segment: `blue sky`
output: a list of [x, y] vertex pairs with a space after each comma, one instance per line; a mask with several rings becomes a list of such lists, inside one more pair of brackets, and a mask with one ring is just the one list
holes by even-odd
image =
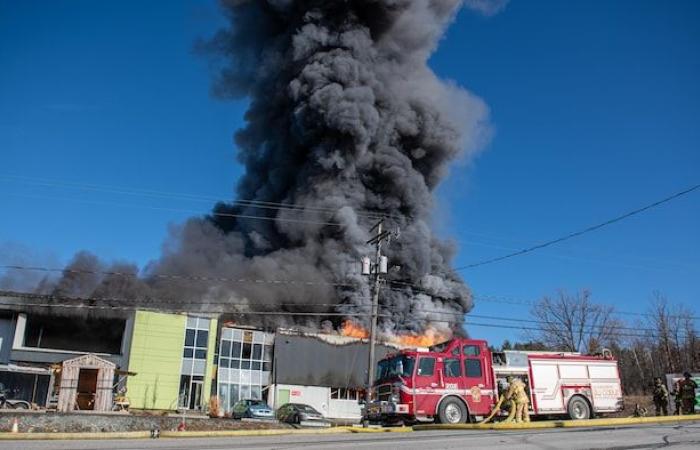
[[[495, 136], [475, 161], [455, 165], [448, 180], [439, 188], [435, 226], [440, 235], [457, 240], [460, 248], [455, 265], [460, 266], [552, 238], [601, 221], [699, 182], [700, 160], [700, 2], [664, 2], [512, 1], [498, 14], [487, 18], [463, 9], [430, 61], [434, 71], [479, 95], [490, 107]], [[210, 97], [208, 63], [192, 51], [194, 39], [209, 35], [223, 22], [213, 1], [156, 2], [0, 1], [0, 261], [22, 254], [29, 261], [64, 263], [79, 249], [88, 249], [107, 259], [123, 259], [144, 263], [158, 255], [169, 225], [210, 209], [211, 200], [188, 201], [83, 190], [46, 182], [55, 181], [230, 198], [241, 169], [234, 162], [233, 132], [241, 125], [246, 102], [220, 101]], [[653, 290], [663, 291], [672, 301], [694, 306], [700, 292], [700, 193], [694, 193], [659, 208], [569, 242], [533, 254], [462, 272], [476, 294], [531, 301], [560, 289], [591, 289], [595, 300], [628, 311], [644, 311]], [[478, 300], [474, 314], [526, 315], [528, 307]], [[517, 332], [474, 327], [471, 334], [496, 341], [520, 336]]]

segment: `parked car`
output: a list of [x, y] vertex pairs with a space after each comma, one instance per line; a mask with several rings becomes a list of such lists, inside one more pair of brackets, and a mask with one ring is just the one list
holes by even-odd
[[263, 400], [246, 399], [235, 403], [232, 409], [232, 417], [235, 419], [247, 418], [264, 419], [274, 419], [275, 416], [273, 411]]
[[324, 418], [322, 414], [309, 405], [296, 403], [287, 403], [279, 408], [277, 411], [277, 419], [283, 422], [311, 426], [330, 426], [329, 421]]

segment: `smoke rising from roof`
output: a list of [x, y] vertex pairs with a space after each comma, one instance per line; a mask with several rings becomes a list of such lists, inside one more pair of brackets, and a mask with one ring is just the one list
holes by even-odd
[[[221, 3], [230, 25], [200, 46], [218, 67], [212, 91], [219, 97], [249, 97], [246, 126], [235, 134], [239, 162], [246, 170], [237, 187], [238, 198], [270, 203], [233, 202], [217, 204], [211, 216], [192, 219], [173, 229], [160, 258], [145, 268], [142, 278], [130, 278], [128, 283], [110, 276], [99, 279], [66, 275], [52, 286], [55, 292], [97, 293], [137, 299], [170, 299], [176, 303], [220, 310], [225, 302], [227, 311], [303, 311], [367, 314], [370, 301], [369, 279], [359, 274], [359, 258], [372, 253], [369, 230], [379, 216], [385, 216], [384, 228], [402, 233], [383, 250], [392, 265], [401, 267], [388, 278], [422, 286], [420, 290], [404, 284], [388, 284], [380, 296], [383, 329], [391, 331], [423, 331], [427, 326], [460, 328], [461, 316], [433, 312], [465, 313], [472, 305], [470, 290], [449, 267], [455, 248], [433, 236], [429, 225], [434, 190], [447, 173], [449, 162], [473, 156], [488, 138], [488, 107], [478, 98], [453, 83], [439, 79], [426, 63], [462, 3], [457, 0], [363, 0], [347, 1], [277, 0], [229, 0]], [[297, 324], [318, 327], [320, 318], [250, 316], [246, 321], [269, 325]], [[161, 278], [162, 274], [182, 274], [226, 279], [220, 282]], [[79, 253], [71, 265], [100, 267], [101, 263]], [[253, 282], [249, 280], [304, 280], [304, 284]], [[274, 220], [253, 219], [240, 216], [263, 216]], [[292, 204], [295, 208], [281, 208], [278, 204]], [[449, 319], [455, 323], [434, 322]]]

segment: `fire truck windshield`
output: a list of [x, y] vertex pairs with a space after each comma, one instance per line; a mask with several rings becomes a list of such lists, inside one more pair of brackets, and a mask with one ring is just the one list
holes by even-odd
[[413, 374], [414, 358], [412, 357], [401, 355], [402, 356], [397, 356], [387, 359], [381, 360], [378, 365], [376, 377], [377, 381], [393, 378], [397, 376], [409, 377]]

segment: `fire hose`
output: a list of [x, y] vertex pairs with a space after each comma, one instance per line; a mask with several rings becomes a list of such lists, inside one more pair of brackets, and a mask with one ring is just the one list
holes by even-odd
[[[506, 401], [505, 395], [501, 395], [498, 401], [495, 405], [490, 414], [484, 419], [478, 423], [483, 424], [487, 423], [493, 419], [493, 418], [501, 409], [502, 404]], [[513, 421], [515, 417], [516, 409], [515, 401], [511, 399], [508, 400], [509, 404], [509, 413], [507, 418], [502, 422], [508, 423]]]

